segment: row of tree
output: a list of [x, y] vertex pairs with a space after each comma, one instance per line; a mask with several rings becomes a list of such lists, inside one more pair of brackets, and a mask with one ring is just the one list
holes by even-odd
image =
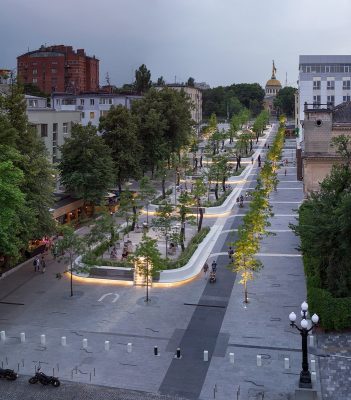
[[1, 264], [8, 265], [13, 264], [20, 256], [22, 251], [27, 249], [29, 240], [39, 238], [54, 231], [54, 225], [50, 209], [53, 203], [53, 182], [54, 171], [48, 160], [48, 156], [43, 141], [38, 137], [35, 129], [29, 125], [26, 115], [26, 105], [22, 90], [19, 86], [12, 83], [9, 94], [0, 97], [0, 250]]
[[283, 119], [280, 127], [272, 145], [268, 151], [265, 162], [260, 172], [256, 187], [252, 194], [249, 210], [243, 218], [243, 222], [239, 227], [237, 240], [231, 244], [234, 249], [234, 253], [232, 265], [233, 271], [241, 275], [240, 283], [244, 285], [244, 302], [248, 304], [248, 292], [247, 287], [248, 281], [253, 280], [255, 272], [259, 271], [263, 266], [260, 260], [257, 259], [255, 255], [259, 251], [261, 237], [270, 233], [266, 230], [270, 225], [269, 218], [273, 216], [272, 209], [269, 200], [269, 196], [272, 190], [276, 189], [278, 183], [277, 172], [277, 162], [281, 156], [281, 152], [283, 147], [285, 131]]

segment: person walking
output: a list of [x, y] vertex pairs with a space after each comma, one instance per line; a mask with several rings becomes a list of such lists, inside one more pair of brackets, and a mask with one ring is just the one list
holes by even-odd
[[215, 260], [214, 259], [211, 266], [212, 272], [214, 272], [215, 273], [217, 269], [217, 264]]
[[233, 259], [233, 256], [234, 252], [233, 248], [230, 246], [228, 250], [228, 254], [229, 258], [232, 262]]
[[41, 272], [44, 273], [45, 273], [46, 269], [46, 264], [44, 255], [42, 255], [40, 266], [41, 268]]
[[207, 261], [206, 261], [203, 267], [204, 274], [205, 276], [206, 281], [207, 279], [207, 274], [209, 267]]
[[39, 257], [37, 256], [36, 256], [33, 261], [34, 271], [35, 272], [39, 271], [40, 263]]

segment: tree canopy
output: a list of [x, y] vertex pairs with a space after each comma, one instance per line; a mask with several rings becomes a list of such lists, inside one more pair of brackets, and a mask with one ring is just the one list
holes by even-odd
[[143, 94], [149, 90], [152, 84], [151, 79], [151, 74], [150, 70], [148, 70], [145, 64], [142, 64], [139, 68], [139, 69], [135, 71], [135, 81], [134, 85], [135, 89], [138, 94]]
[[275, 108], [279, 108], [280, 112], [288, 116], [293, 116], [295, 111], [295, 94], [297, 90], [296, 88], [287, 86], [281, 89], [274, 100], [274, 106]]

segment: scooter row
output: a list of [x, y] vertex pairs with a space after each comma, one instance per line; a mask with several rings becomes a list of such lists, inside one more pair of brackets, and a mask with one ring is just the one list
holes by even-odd
[[[53, 376], [49, 376], [40, 371], [40, 367], [38, 368], [37, 368], [34, 376], [29, 379], [29, 383], [31, 384], [35, 384], [39, 382], [43, 385], [48, 385], [50, 384], [55, 387], [59, 387], [60, 383], [59, 379]], [[13, 381], [17, 379], [18, 375], [14, 370], [0, 368], [0, 378], [2, 378], [6, 379], [10, 381]]]

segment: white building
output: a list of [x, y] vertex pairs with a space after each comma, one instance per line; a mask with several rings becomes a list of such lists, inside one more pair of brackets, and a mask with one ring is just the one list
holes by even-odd
[[62, 111], [79, 111], [81, 114], [81, 123], [84, 127], [90, 123], [98, 128], [100, 117], [106, 115], [112, 106], [122, 105], [129, 109], [130, 109], [131, 105], [134, 100], [141, 99], [141, 96], [131, 95], [106, 94], [102, 93], [94, 93], [77, 95], [60, 93], [54, 93], [52, 96], [52, 106], [55, 110]]
[[320, 104], [334, 106], [347, 101], [351, 100], [351, 55], [300, 55], [299, 60], [299, 78], [298, 82], [299, 90], [299, 99], [298, 109], [299, 107], [298, 123], [304, 119], [304, 104], [306, 103], [316, 108], [320, 107]]
[[54, 164], [60, 160], [60, 154], [59, 147], [63, 145], [66, 138], [70, 137], [72, 125], [81, 121], [81, 115], [80, 111], [65, 111], [67, 110], [58, 111], [47, 107], [47, 98], [26, 95], [25, 98], [27, 105], [27, 115], [29, 123], [36, 128], [38, 136], [42, 138], [49, 154], [49, 158]]

